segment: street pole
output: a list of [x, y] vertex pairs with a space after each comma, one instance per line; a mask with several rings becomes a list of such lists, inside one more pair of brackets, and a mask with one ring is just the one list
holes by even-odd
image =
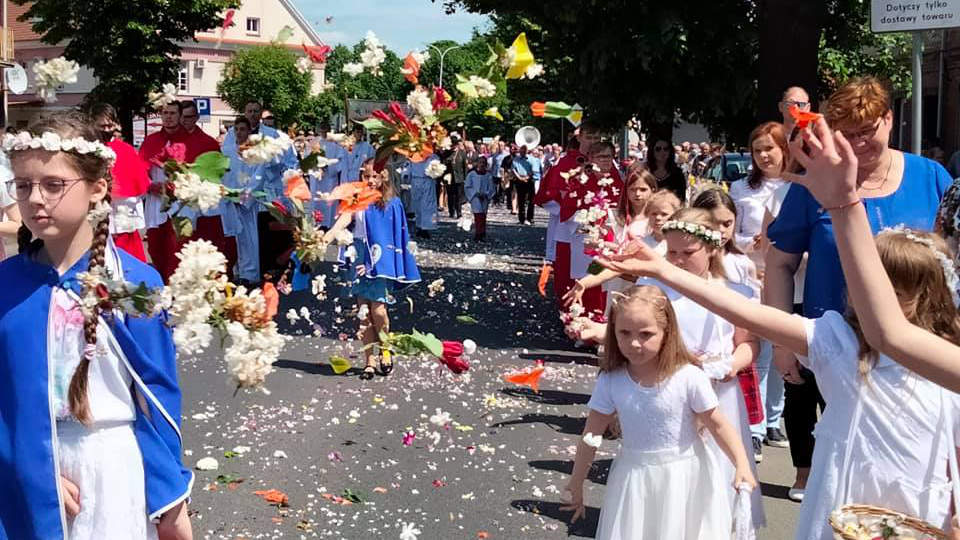
[[912, 94], [912, 119], [911, 144], [912, 152], [918, 155], [921, 154], [922, 120], [922, 75], [923, 41], [922, 32], [914, 30], [913, 35], [912, 80], [913, 85]]
[[441, 89], [443, 86], [443, 80], [442, 76], [443, 74], [444, 58], [446, 53], [454, 49], [461, 48], [461, 46], [457, 45], [452, 46], [442, 51], [434, 45], [430, 44], [429, 47], [437, 51], [440, 55], [440, 62], [439, 83], [438, 85]]

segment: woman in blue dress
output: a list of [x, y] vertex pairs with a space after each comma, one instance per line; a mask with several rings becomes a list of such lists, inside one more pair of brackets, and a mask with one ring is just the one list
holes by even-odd
[[350, 294], [356, 298], [361, 320], [360, 326], [366, 364], [360, 378], [366, 380], [373, 379], [378, 362], [381, 375], [387, 375], [393, 370], [393, 362], [388, 352], [375, 350], [381, 332], [390, 333], [390, 324], [387, 306], [395, 303], [394, 293], [420, 281], [420, 276], [414, 256], [409, 249], [409, 236], [404, 208], [395, 186], [386, 171], [375, 171], [373, 158], [362, 165], [361, 180], [381, 192], [381, 199], [361, 211], [343, 213], [325, 237], [328, 243], [342, 230], [352, 223], [354, 242], [352, 247], [344, 252], [342, 258], [348, 265], [351, 285]]
[[[889, 92], [880, 81], [872, 77], [854, 78], [837, 90], [828, 100], [825, 115], [830, 126], [842, 132], [851, 144], [858, 159], [858, 191], [875, 234], [882, 229], [902, 224], [915, 230], [932, 231], [939, 203], [953, 180], [940, 164], [917, 155], [900, 152], [889, 147], [889, 138], [894, 124]], [[786, 311], [793, 309], [794, 274], [805, 252], [808, 256], [802, 311], [803, 317], [818, 318], [828, 311], [844, 312], [846, 305], [846, 287], [828, 209], [823, 209], [805, 187], [792, 184], [778, 214], [766, 232], [773, 248], [767, 254], [764, 303]], [[801, 368], [791, 355], [788, 362], [777, 363], [786, 383], [785, 423], [797, 477], [790, 494], [793, 499], [802, 500], [813, 451], [813, 429], [817, 420], [816, 407], [824, 405], [812, 373]]]

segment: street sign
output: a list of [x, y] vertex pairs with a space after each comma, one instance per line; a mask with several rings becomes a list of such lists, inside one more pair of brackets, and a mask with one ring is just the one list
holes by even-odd
[[901, 32], [960, 27], [960, 0], [871, 0], [871, 28], [873, 32]]
[[199, 117], [199, 122], [206, 123], [211, 121], [211, 99], [204, 97], [193, 98], [196, 105]]
[[4, 69], [4, 75], [6, 87], [13, 93], [19, 95], [24, 93], [28, 86], [28, 80], [26, 72], [20, 64], [16, 64], [12, 67]]

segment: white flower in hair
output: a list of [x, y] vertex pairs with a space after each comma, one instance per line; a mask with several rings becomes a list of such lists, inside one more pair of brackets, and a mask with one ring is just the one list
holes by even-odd
[[58, 133], [50, 132], [44, 132], [40, 139], [40, 144], [43, 149], [49, 151], [57, 151], [61, 150], [61, 139]]

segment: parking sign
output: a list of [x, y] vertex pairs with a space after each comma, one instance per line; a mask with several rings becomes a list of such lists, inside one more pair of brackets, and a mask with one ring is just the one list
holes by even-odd
[[211, 102], [210, 98], [199, 97], [201, 98], [193, 98], [196, 105], [199, 116], [199, 122], [205, 123], [210, 122], [211, 118]]

